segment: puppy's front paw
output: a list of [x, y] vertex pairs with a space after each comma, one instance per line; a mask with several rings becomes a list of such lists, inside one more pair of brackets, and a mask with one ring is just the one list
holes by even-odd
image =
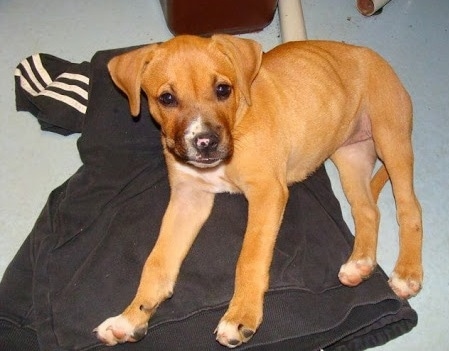
[[248, 342], [255, 333], [259, 325], [261, 324], [263, 315], [263, 299], [258, 302], [256, 298], [245, 301], [236, 299], [235, 303], [231, 300], [230, 306], [227, 311], [220, 321], [215, 331], [216, 335], [216, 340], [221, 344], [230, 348], [234, 348], [244, 343]]
[[234, 348], [248, 341], [255, 333], [255, 329], [247, 327], [242, 324], [234, 323], [227, 320], [223, 318], [218, 325], [215, 331], [216, 335], [216, 340], [221, 344], [230, 348]]
[[371, 259], [366, 257], [366, 259], [354, 260], [350, 260], [342, 266], [338, 275], [341, 283], [344, 285], [352, 287], [359, 284], [370, 276], [377, 264]]
[[144, 337], [147, 332], [148, 324], [146, 323], [143, 325], [135, 326], [131, 324], [125, 316], [119, 315], [107, 319], [96, 328], [93, 331], [101, 342], [109, 346], [117, 345], [117, 343], [134, 342], [138, 341]]

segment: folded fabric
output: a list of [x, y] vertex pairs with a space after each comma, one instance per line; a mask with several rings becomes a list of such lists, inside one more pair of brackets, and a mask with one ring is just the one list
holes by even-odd
[[[149, 114], [144, 95], [139, 119], [131, 119], [126, 98], [112, 84], [106, 65], [109, 59], [127, 49], [98, 52], [89, 62], [75, 64], [47, 54], [33, 55], [20, 63], [16, 71], [17, 110], [28, 111], [37, 117], [42, 129], [62, 134], [81, 133], [78, 143], [82, 166], [73, 176], [52, 192], [32, 231], [7, 269], [0, 285], [0, 350], [111, 350], [98, 342], [91, 330], [106, 318], [120, 313], [134, 297], [143, 264], [156, 239], [169, 196], [169, 188], [158, 128]], [[270, 289], [266, 295], [263, 324], [249, 343], [241, 346], [241, 350], [361, 350], [382, 344], [411, 330], [417, 324], [417, 315], [407, 302], [399, 299], [389, 288], [386, 276], [379, 267], [366, 282], [355, 288], [341, 286], [337, 276], [339, 268], [349, 255], [353, 238], [342, 218], [339, 204], [334, 195], [325, 168], [321, 168], [304, 182], [290, 186], [290, 197], [276, 246], [271, 271]], [[247, 203], [242, 195], [218, 194], [211, 214], [183, 264], [173, 297], [162, 304], [151, 320], [147, 336], [138, 343], [117, 345], [116, 350], [223, 350], [214, 339], [213, 331], [225, 310], [233, 291], [235, 266], [241, 245], [247, 217]]]

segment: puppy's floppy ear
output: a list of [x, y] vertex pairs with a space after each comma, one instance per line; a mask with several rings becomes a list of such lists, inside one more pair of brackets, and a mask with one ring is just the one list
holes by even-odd
[[137, 116], [140, 112], [140, 103], [141, 81], [142, 74], [149, 61], [150, 61], [157, 44], [153, 44], [122, 54], [111, 59], [108, 64], [108, 69], [115, 84], [127, 95], [132, 116]]
[[212, 36], [212, 40], [217, 44], [219, 50], [223, 52], [228, 57], [235, 68], [237, 76], [237, 84], [243, 95], [248, 105], [251, 105], [250, 88], [253, 81], [260, 69], [262, 58], [262, 48], [260, 44], [252, 40], [240, 38], [230, 35], [220, 34]]

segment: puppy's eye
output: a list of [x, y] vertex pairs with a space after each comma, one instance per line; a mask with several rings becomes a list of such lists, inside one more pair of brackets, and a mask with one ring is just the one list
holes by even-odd
[[216, 95], [219, 100], [226, 100], [230, 95], [232, 91], [232, 87], [230, 85], [226, 84], [218, 84], [216, 88]]
[[167, 107], [176, 107], [178, 104], [176, 97], [173, 94], [169, 93], [164, 93], [160, 95], [158, 99], [161, 104]]

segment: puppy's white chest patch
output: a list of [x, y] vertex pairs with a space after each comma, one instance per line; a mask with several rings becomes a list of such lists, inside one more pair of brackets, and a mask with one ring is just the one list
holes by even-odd
[[197, 168], [192, 166], [179, 163], [176, 163], [175, 166], [176, 170], [188, 176], [193, 178], [192, 181], [197, 182], [195, 183], [204, 189], [202, 190], [208, 191], [214, 193], [222, 193], [224, 192], [237, 193], [241, 191], [233, 184], [229, 180], [225, 173], [225, 165], [220, 165], [213, 168]]

